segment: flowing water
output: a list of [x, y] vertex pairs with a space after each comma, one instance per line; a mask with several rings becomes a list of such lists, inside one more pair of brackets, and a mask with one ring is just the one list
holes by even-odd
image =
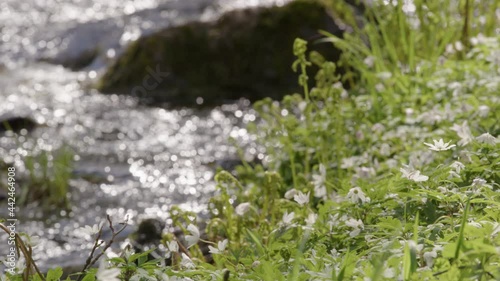
[[[263, 151], [253, 145], [253, 136], [246, 133], [245, 124], [255, 120], [255, 114], [245, 101], [209, 109], [170, 109], [141, 106], [135, 99], [122, 95], [104, 95], [88, 87], [102, 72], [105, 66], [122, 51], [125, 46], [140, 36], [165, 27], [177, 25], [192, 20], [212, 20], [225, 11], [237, 8], [260, 5], [279, 4], [284, 1], [262, 0], [247, 1], [224, 0], [73, 0], [3, 0], [0, 5], [0, 117], [12, 115], [29, 116], [40, 124], [32, 133], [18, 135], [9, 133], [0, 135], [0, 155], [7, 163], [15, 162], [19, 173], [23, 173], [23, 157], [42, 151], [56, 150], [65, 144], [75, 151], [73, 176], [70, 182], [72, 211], [43, 211], [35, 206], [17, 206], [17, 230], [41, 237], [33, 255], [43, 270], [55, 266], [72, 267], [81, 265], [89, 253], [91, 242], [78, 228], [101, 222], [108, 213], [117, 223], [127, 216], [132, 224], [144, 218], [159, 218], [168, 222], [168, 210], [173, 205], [205, 215], [208, 200], [214, 189], [214, 164], [236, 158], [235, 147], [227, 141], [229, 137], [234, 137], [250, 156], [263, 159]], [[91, 65], [75, 73], [56, 64], [48, 64], [40, 61], [59, 62], [77, 57], [87, 51], [96, 49], [100, 52]], [[0, 253], [7, 253], [6, 234], [0, 236]], [[1, 204], [0, 217], [7, 217], [7, 207], [4, 200]], [[135, 228], [130, 225], [122, 238], [131, 233]]]

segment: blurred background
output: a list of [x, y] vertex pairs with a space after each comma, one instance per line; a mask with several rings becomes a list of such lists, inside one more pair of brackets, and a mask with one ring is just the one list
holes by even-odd
[[[245, 124], [255, 120], [255, 115], [245, 100], [205, 108], [182, 107], [174, 108], [147, 106], [131, 95], [102, 94], [93, 87], [98, 79], [131, 42], [156, 31], [195, 20], [205, 22], [215, 20], [224, 12], [242, 8], [283, 4], [287, 1], [258, 0], [246, 1], [226, 0], [140, 0], [134, 1], [85, 0], [71, 1], [5, 0], [0, 3], [0, 192], [0, 218], [7, 218], [7, 167], [16, 167], [17, 231], [40, 237], [33, 254], [42, 270], [57, 265], [65, 268], [80, 267], [89, 253], [91, 242], [85, 234], [77, 230], [81, 227], [101, 222], [108, 213], [115, 222], [123, 222], [127, 216], [131, 225], [119, 239], [124, 240], [135, 228], [134, 224], [144, 218], [158, 218], [168, 223], [168, 209], [173, 205], [203, 216], [209, 198], [214, 189], [213, 176], [217, 166], [230, 166], [238, 162], [236, 146], [227, 141], [233, 137], [249, 159], [263, 160], [264, 156], [261, 148], [252, 146], [252, 137], [246, 133]], [[0, 243], [0, 252], [6, 252], [7, 243]], [[0, 241], [6, 241], [7, 236], [2, 232]]]

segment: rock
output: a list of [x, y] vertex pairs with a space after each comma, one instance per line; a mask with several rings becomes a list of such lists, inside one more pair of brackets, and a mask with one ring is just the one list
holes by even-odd
[[134, 235], [135, 236], [135, 240], [138, 244], [142, 245], [155, 244], [159, 243], [162, 237], [162, 232], [165, 226], [165, 222], [157, 219], [144, 219], [139, 225]]
[[[218, 103], [243, 97], [256, 100], [268, 97], [278, 99], [299, 89], [297, 85], [298, 74], [292, 71], [291, 66], [295, 59], [292, 48], [295, 38], [299, 37], [309, 41], [310, 49], [319, 51], [326, 59], [336, 61], [340, 53], [330, 44], [311, 44], [321, 36], [317, 30], [324, 30], [340, 36], [342, 32], [337, 26], [325, 7], [312, 1], [295, 1], [281, 7], [264, 7], [240, 10], [229, 12], [213, 23], [195, 22], [180, 26], [166, 29], [139, 39], [130, 45], [102, 77], [97, 87], [102, 92], [127, 94], [139, 97], [156, 104], [166, 102], [176, 105], [194, 105], [197, 97], [202, 97], [206, 103]], [[312, 82], [315, 70], [308, 72]]]
[[150, 219], [146, 219], [141, 221], [138, 226], [136, 231], [129, 237], [131, 238], [130, 242], [134, 249], [135, 253], [141, 253], [151, 249], [156, 249], [148, 254], [148, 260], [156, 259], [165, 255], [164, 251], [158, 248], [161, 242], [164, 227], [166, 223], [158, 219]]
[[[146, 251], [150, 249], [156, 249], [148, 255], [148, 260], [159, 259], [166, 257], [165, 249], [159, 246], [163, 237], [163, 230], [165, 227], [165, 223], [161, 220], [152, 218], [141, 221], [135, 232], [129, 237], [131, 238], [130, 242], [133, 247], [135, 252], [138, 253]], [[205, 233], [206, 223], [202, 222], [198, 226], [201, 238], [198, 244], [206, 262], [211, 263], [214, 261], [209, 251], [208, 245], [205, 241], [209, 239]], [[182, 245], [180, 252], [188, 246], [185, 240], [185, 236], [182, 230], [177, 228], [172, 234], [171, 238], [175, 237], [175, 240], [179, 241]], [[171, 258], [165, 258], [164, 261], [167, 265], [171, 265]]]
[[4, 188], [0, 188], [0, 202], [5, 201], [6, 201], [8, 197], [8, 193], [7, 192]]
[[237, 167], [246, 163], [248, 165], [254, 167], [255, 165], [262, 164], [261, 160], [257, 158], [253, 158], [252, 160], [248, 160], [248, 158], [246, 162], [243, 161], [239, 158], [226, 158], [222, 159], [219, 159], [205, 164], [207, 165], [207, 166], [215, 169], [216, 170], [220, 169], [231, 172], [234, 172], [236, 168]]
[[52, 64], [59, 64], [74, 71], [80, 70], [92, 64], [99, 54], [98, 48], [93, 48], [95, 49], [90, 49], [82, 51], [79, 53], [74, 54], [56, 58], [40, 58], [39, 61], [46, 62]]
[[16, 116], [0, 116], [0, 132], [11, 131], [13, 131], [18, 132], [25, 128], [28, 132], [29, 131], [33, 130], [37, 125], [35, 121], [28, 117]]

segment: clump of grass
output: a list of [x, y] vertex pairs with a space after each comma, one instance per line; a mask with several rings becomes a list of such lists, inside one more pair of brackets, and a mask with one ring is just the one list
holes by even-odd
[[[69, 182], [73, 174], [74, 152], [68, 145], [63, 145], [57, 149], [32, 149], [25, 153], [20, 164], [16, 178], [16, 200], [19, 205], [26, 205], [32, 203], [40, 206], [45, 209], [70, 209], [70, 201]], [[7, 164], [0, 161], [0, 167], [9, 167], [14, 164]], [[8, 188], [4, 184], [0, 183], [0, 188], [7, 190]], [[22, 147], [22, 143], [17, 143], [18, 147]]]
[[22, 182], [21, 192], [19, 200], [21, 204], [26, 204], [32, 202], [38, 202], [44, 207], [56, 207], [64, 209], [69, 209], [70, 205], [69, 200], [69, 181], [72, 177], [74, 152], [67, 146], [63, 146], [55, 151], [49, 151], [43, 150], [39, 153], [35, 155], [29, 155], [24, 158], [24, 164], [26, 169], [27, 179]]

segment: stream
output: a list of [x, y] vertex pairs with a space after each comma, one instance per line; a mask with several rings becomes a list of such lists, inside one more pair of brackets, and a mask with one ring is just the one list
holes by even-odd
[[[123, 95], [103, 95], [90, 87], [113, 58], [120, 54], [125, 46], [142, 35], [193, 20], [213, 20], [228, 10], [251, 6], [279, 4], [284, 1], [262, 0], [245, 1], [229, 0], [72, 0], [4, 0], [0, 4], [0, 116], [28, 116], [40, 124], [33, 132], [17, 134], [8, 132], [0, 135], [0, 156], [6, 163], [16, 163], [17, 173], [22, 174], [24, 157], [43, 151], [53, 151], [67, 145], [75, 152], [73, 174], [70, 184], [71, 211], [44, 211], [35, 205], [17, 206], [17, 231], [40, 237], [33, 256], [42, 270], [58, 266], [65, 268], [80, 268], [90, 252], [92, 241], [78, 228], [102, 222], [108, 214], [117, 223], [128, 217], [130, 225], [119, 239], [123, 240], [134, 231], [136, 223], [145, 218], [159, 218], [169, 225], [168, 210], [173, 204], [206, 218], [208, 201], [215, 188], [213, 178], [216, 166], [233, 162], [238, 158], [235, 146], [227, 140], [232, 136], [238, 145], [245, 148], [246, 157], [260, 159], [264, 158], [264, 150], [254, 145], [255, 137], [247, 133], [245, 126], [256, 118], [249, 102], [244, 100], [212, 108], [205, 109], [146, 107], [133, 98]], [[42, 61], [60, 62], [77, 57], [84, 52], [98, 48], [100, 52], [90, 65], [79, 71], [72, 71], [54, 63], [50, 64]], [[0, 254], [8, 252], [7, 235], [1, 233]], [[0, 219], [8, 216], [6, 201], [0, 201]], [[110, 238], [109, 230], [102, 238]]]

